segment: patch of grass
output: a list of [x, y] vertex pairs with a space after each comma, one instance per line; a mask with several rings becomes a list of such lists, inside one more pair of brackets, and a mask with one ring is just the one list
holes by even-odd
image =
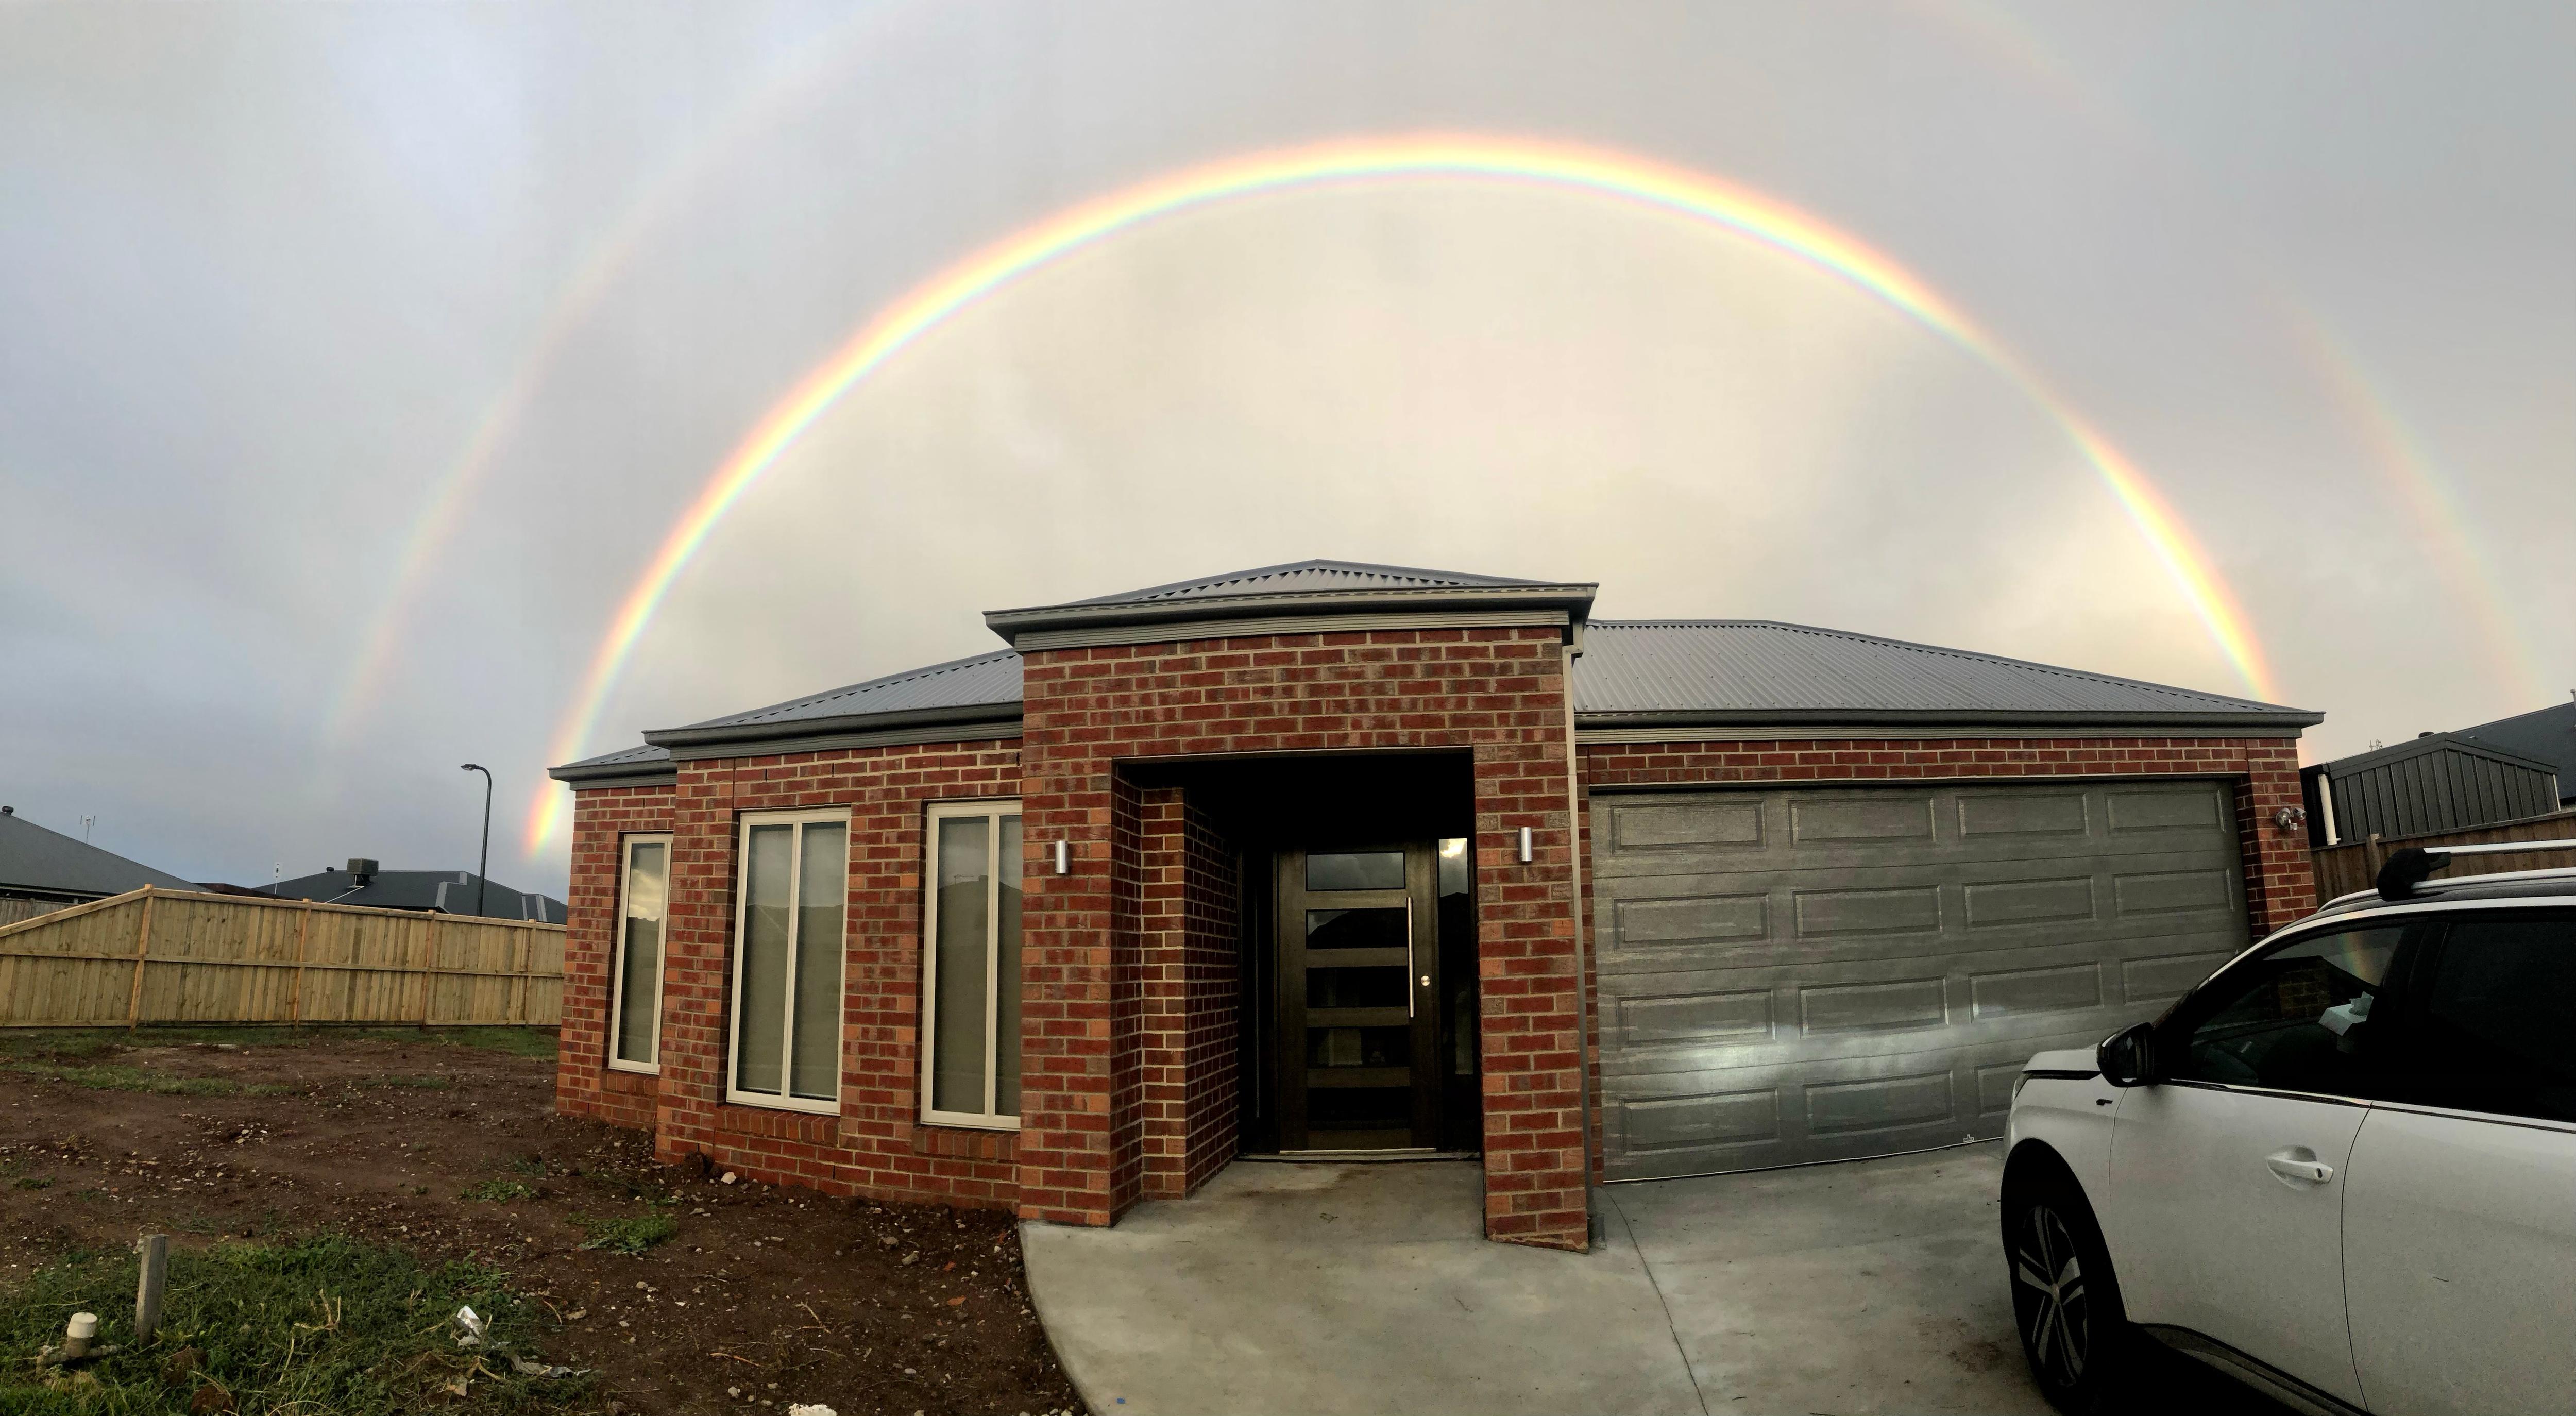
[[511, 1157], [505, 1164], [512, 1171], [521, 1175], [541, 1176], [547, 1173], [547, 1164], [543, 1157], [534, 1153], [527, 1153]]
[[[451, 1319], [459, 1305], [472, 1304], [498, 1342], [525, 1353], [538, 1318], [494, 1270], [459, 1264], [431, 1268], [399, 1250], [326, 1235], [285, 1244], [230, 1244], [172, 1254], [161, 1329], [150, 1345], [132, 1346], [131, 1318], [137, 1259], [125, 1252], [82, 1254], [43, 1269], [0, 1295], [0, 1410], [32, 1416], [186, 1412], [198, 1389], [215, 1385], [241, 1413], [345, 1413], [349, 1416], [393, 1416], [429, 1408], [487, 1416], [573, 1411], [588, 1400], [588, 1383], [579, 1379], [544, 1381], [515, 1375], [506, 1356], [481, 1356], [455, 1347]], [[30, 1360], [76, 1310], [100, 1315], [102, 1339], [127, 1348], [84, 1365], [85, 1382], [34, 1369]], [[195, 1349], [197, 1363], [173, 1360], [183, 1349]]]
[[192, 1096], [280, 1095], [295, 1090], [285, 1085], [241, 1082], [224, 1078], [197, 1078], [166, 1076], [127, 1064], [107, 1063], [84, 1064], [13, 1061], [0, 1063], [0, 1073], [61, 1082], [89, 1089]]
[[574, 1222], [590, 1236], [581, 1247], [638, 1255], [675, 1236], [679, 1227], [676, 1218], [658, 1209], [649, 1209], [643, 1215], [606, 1217], [574, 1216]]
[[500, 1203], [533, 1198], [537, 1191], [520, 1181], [504, 1179], [487, 1179], [466, 1187], [461, 1193], [461, 1198], [468, 1201]]
[[51, 1176], [25, 1176], [17, 1178], [13, 1183], [15, 1188], [27, 1190], [41, 1190], [49, 1188], [54, 1183]]

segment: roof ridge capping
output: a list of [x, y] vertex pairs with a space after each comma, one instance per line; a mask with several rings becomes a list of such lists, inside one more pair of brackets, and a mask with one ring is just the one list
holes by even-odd
[[1287, 618], [1308, 620], [1380, 615], [1427, 623], [1520, 622], [1579, 626], [1586, 620], [1598, 586], [1593, 582], [1554, 582], [1319, 558], [1225, 573], [1077, 601], [985, 612], [986, 626], [1018, 648], [1045, 648], [1070, 643], [1138, 642], [1153, 626]]

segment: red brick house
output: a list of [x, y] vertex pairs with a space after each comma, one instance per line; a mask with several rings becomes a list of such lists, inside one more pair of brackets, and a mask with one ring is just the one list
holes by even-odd
[[1833, 631], [1753, 621], [1593, 621], [1593, 586], [1315, 561], [984, 617], [1009, 648], [645, 737], [645, 746], [553, 769], [577, 794], [559, 1106], [654, 1132], [659, 1153], [832, 1192], [1011, 1208], [1024, 1217], [1105, 1226], [1140, 1199], [1183, 1196], [1238, 1156], [1481, 1156], [1490, 1237], [1579, 1250], [1587, 1244], [1587, 1184], [1891, 1153], [1998, 1135], [2019, 1061], [2152, 1012], [2254, 936], [2311, 908], [2295, 739], [2320, 716], [2246, 700]]

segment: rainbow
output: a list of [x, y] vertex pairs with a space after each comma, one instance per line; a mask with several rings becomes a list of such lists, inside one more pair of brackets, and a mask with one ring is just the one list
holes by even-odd
[[[2270, 673], [2244, 612], [2172, 507], [2138, 469], [2019, 359], [1906, 270], [1857, 240], [1784, 203], [1715, 178], [1628, 154], [1535, 140], [1465, 135], [1428, 135], [1340, 142], [1248, 155], [1152, 179], [1063, 211], [955, 263], [878, 312], [766, 413], [726, 458], [672, 527], [619, 606], [550, 745], [550, 762], [578, 757], [625, 662], [671, 586], [727, 513], [826, 411], [889, 360], [965, 309], [1055, 262], [1151, 222], [1226, 201], [1283, 192], [1404, 181], [1445, 180], [1515, 184], [1599, 196], [1702, 223], [1834, 274], [1907, 315], [2004, 374], [2056, 420], [2129, 519], [2217, 646], [2256, 697], [2273, 697]], [[541, 785], [529, 811], [526, 848], [532, 856], [560, 829], [565, 794], [550, 782]]]
[[426, 584], [428, 570], [466, 523], [464, 513], [542, 392], [559, 356], [631, 265], [647, 234], [680, 207], [681, 199], [767, 121], [829, 80], [838, 79], [845, 64], [869, 52], [884, 30], [922, 7], [905, 5], [855, 11], [799, 47], [794, 57], [695, 137], [655, 175], [585, 252], [550, 302], [512, 375], [497, 391], [456, 456], [434, 482], [412, 524], [384, 593], [371, 614], [350, 668], [329, 703], [324, 722], [325, 742], [337, 746], [378, 698], [403, 646], [401, 631]]

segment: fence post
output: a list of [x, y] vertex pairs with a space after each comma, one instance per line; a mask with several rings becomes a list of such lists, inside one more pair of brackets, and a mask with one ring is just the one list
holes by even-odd
[[296, 931], [295, 950], [295, 967], [290, 986], [289, 1026], [299, 1026], [301, 1021], [300, 1007], [301, 993], [306, 974], [307, 942], [313, 908], [311, 900], [302, 902]]
[[2364, 847], [2364, 855], [2370, 880], [2375, 882], [2385, 862], [2385, 852], [2382, 833], [2374, 832], [2367, 837]]
[[517, 931], [519, 947], [518, 977], [514, 980], [513, 1023], [518, 1026], [526, 1026], [529, 994], [531, 990], [530, 977], [533, 964], [533, 929], [523, 923]]
[[142, 888], [144, 897], [141, 905], [134, 959], [134, 969], [129, 998], [129, 1032], [139, 1027], [141, 1002], [156, 886], [147, 885]]
[[140, 1257], [134, 1343], [138, 1346], [149, 1343], [157, 1329], [163, 1303], [168, 1253], [168, 1237], [164, 1234], [144, 1235], [135, 1245]]
[[424, 1031], [429, 1027], [435, 1000], [435, 982], [438, 966], [438, 928], [441, 916], [434, 911], [428, 914], [425, 935], [427, 943], [421, 978], [424, 998], [418, 1026]]

